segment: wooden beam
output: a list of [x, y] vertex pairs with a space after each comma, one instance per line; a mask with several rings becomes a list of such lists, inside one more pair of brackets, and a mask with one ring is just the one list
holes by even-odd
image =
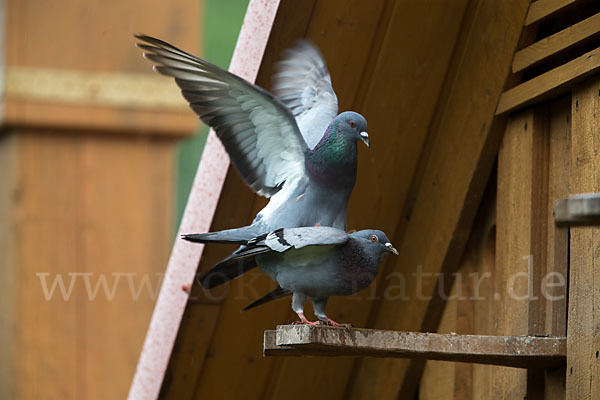
[[555, 222], [558, 227], [587, 226], [600, 226], [600, 193], [590, 193], [586, 194], [573, 195], [566, 199], [557, 200], [554, 212]]
[[[509, 74], [511, 62], [518, 44], [529, 1], [483, 1], [474, 9], [468, 23], [464, 25], [444, 88], [445, 95], [438, 105], [432, 124], [431, 137], [426, 147], [427, 152], [422, 159], [416, 187], [410, 198], [414, 200], [404, 221], [403, 240], [399, 245], [400, 255], [395, 265], [407, 281], [405, 293], [409, 300], [381, 300], [376, 303], [370, 324], [378, 328], [392, 330], [432, 331], [437, 328], [444, 302], [435, 292], [438, 280], [437, 274], [454, 272], [460, 260], [480, 200], [493, 165], [504, 126], [501, 120], [494, 121], [494, 111]], [[381, 360], [361, 359], [349, 381], [351, 388], [347, 391], [353, 399], [372, 397], [383, 398], [412, 398], [422, 370], [422, 365], [413, 364], [406, 359], [402, 362]], [[489, 53], [489, 44], [504, 42], [500, 52]], [[414, 281], [416, 275], [422, 284], [418, 288]], [[385, 294], [385, 283], [378, 293]]]
[[265, 331], [265, 356], [358, 356], [394, 358], [421, 358], [436, 360], [498, 365], [525, 368], [551, 368], [564, 364], [566, 359], [566, 337], [509, 336], [487, 336], [388, 331], [365, 329], [350, 329], [314, 326], [282, 325], [275, 330]]
[[[600, 299], [600, 270], [598, 266], [598, 244], [600, 240], [600, 228], [570, 229], [570, 250], [568, 316], [567, 336], [568, 346], [566, 384], [567, 399], [600, 399], [600, 371], [598, 367], [600, 351], [600, 337], [597, 330], [600, 322], [598, 311], [598, 303]], [[598, 154], [600, 122], [598, 118], [600, 108], [598, 93], [600, 89], [600, 78], [597, 77], [575, 89], [572, 97], [571, 166], [570, 192], [600, 192], [600, 158]]]
[[514, 58], [512, 68], [513, 73], [515, 73], [535, 65], [545, 60], [550, 57], [574, 46], [600, 33], [600, 13], [597, 14], [537, 42], [517, 52]]
[[526, 26], [541, 21], [554, 15], [568, 7], [576, 3], [579, 0], [540, 0], [532, 2], [532, 3], [529, 9], [525, 23]]
[[569, 88], [600, 70], [600, 47], [569, 62], [543, 74], [504, 92], [501, 97], [496, 111], [496, 115], [518, 110], [525, 107], [559, 95], [566, 92]]

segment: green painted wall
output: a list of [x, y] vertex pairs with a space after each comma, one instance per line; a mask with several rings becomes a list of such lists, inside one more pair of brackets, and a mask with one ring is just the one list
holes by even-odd
[[[204, 19], [203, 23], [204, 51], [203, 58], [224, 68], [228, 67], [245, 13], [249, 0], [204, 0]], [[177, 147], [176, 217], [175, 223], [178, 228], [189, 194], [190, 190], [208, 133], [208, 128], [203, 126], [196, 135], [179, 143]]]

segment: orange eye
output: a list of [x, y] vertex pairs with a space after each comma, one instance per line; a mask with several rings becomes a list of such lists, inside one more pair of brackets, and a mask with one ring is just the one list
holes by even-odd
[[371, 242], [376, 242], [377, 240], [377, 236], [373, 235], [370, 237]]
[[353, 129], [356, 125], [355, 122], [351, 121], [350, 120], [349, 124]]

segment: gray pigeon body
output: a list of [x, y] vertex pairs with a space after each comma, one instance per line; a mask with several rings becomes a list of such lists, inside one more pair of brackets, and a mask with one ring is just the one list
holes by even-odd
[[[345, 112], [338, 115], [337, 99], [323, 58], [315, 47], [304, 41], [285, 53], [285, 59], [278, 64], [278, 71], [274, 78], [274, 89], [278, 97], [208, 62], [179, 49], [161, 40], [141, 35], [136, 35], [145, 57], [154, 63], [154, 70], [174, 78], [191, 107], [204, 123], [214, 128], [240, 175], [255, 192], [271, 199], [266, 207], [260, 211], [250, 226], [210, 233], [215, 241], [237, 242], [282, 228], [306, 226], [330, 226], [345, 230], [347, 204], [356, 179], [357, 157], [357, 140], [369, 145], [365, 119], [356, 112]], [[195, 235], [188, 235], [186, 239], [194, 241]]]
[[[364, 230], [348, 234], [341, 230], [329, 227], [303, 227], [297, 228], [281, 229], [246, 241], [240, 251], [217, 265], [200, 279], [204, 287], [212, 287], [210, 283], [212, 279], [222, 280], [219, 276], [224, 266], [248, 262], [255, 263], [267, 274], [280, 285], [277, 289], [244, 309], [248, 309], [277, 298], [292, 294], [292, 308], [298, 314], [301, 323], [310, 323], [304, 315], [303, 306], [307, 299], [313, 302], [316, 317], [327, 324], [338, 325], [324, 313], [329, 296], [340, 296], [353, 294], [369, 286], [375, 278], [381, 261], [390, 252], [398, 254], [383, 232], [376, 230]], [[198, 240], [206, 243], [213, 242], [208, 236]]]

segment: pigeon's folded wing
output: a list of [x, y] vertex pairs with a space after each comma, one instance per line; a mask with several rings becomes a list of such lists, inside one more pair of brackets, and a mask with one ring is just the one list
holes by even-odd
[[347, 233], [340, 229], [329, 227], [303, 227], [299, 228], [294, 228], [280, 229], [270, 233], [260, 240], [256, 245], [264, 245], [274, 251], [280, 252], [284, 252], [292, 248], [298, 249], [310, 246], [323, 246], [338, 245], [346, 243], [349, 239]]
[[246, 183], [257, 193], [269, 197], [278, 191], [286, 180], [305, 175], [305, 153], [308, 149], [292, 114], [283, 104], [272, 95], [260, 88], [208, 62], [179, 49], [161, 40], [142, 35], [136, 35], [145, 57], [155, 63], [154, 68], [159, 73], [173, 77], [192, 108], [204, 123], [213, 127], [228, 152], [232, 162]]
[[309, 147], [313, 148], [320, 140], [323, 134], [338, 112], [338, 101], [332, 86], [331, 79], [324, 60], [318, 49], [308, 41], [302, 40], [293, 48], [284, 51], [284, 59], [277, 64], [276, 68], [278, 72], [273, 76], [273, 91], [278, 97], [293, 113], [304, 138]]

